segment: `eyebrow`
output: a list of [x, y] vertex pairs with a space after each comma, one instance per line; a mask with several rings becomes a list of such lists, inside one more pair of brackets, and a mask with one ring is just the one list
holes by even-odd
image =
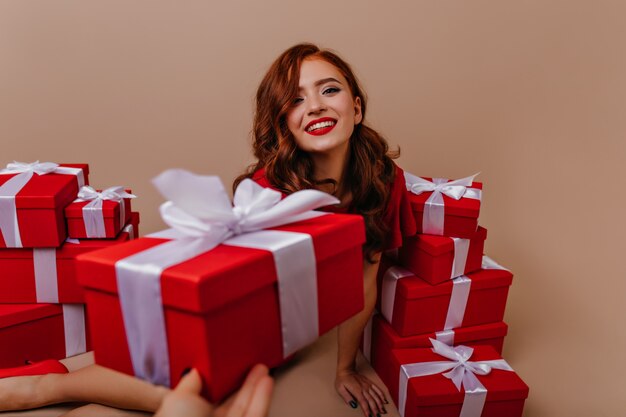
[[[321, 79], [315, 82], [314, 85], [316, 87], [324, 84], [330, 82], [336, 82], [341, 85], [343, 85], [340, 81], [335, 78], [331, 77], [329, 77], [327, 78]], [[299, 86], [299, 90], [301, 90], [304, 88], [300, 87]]]

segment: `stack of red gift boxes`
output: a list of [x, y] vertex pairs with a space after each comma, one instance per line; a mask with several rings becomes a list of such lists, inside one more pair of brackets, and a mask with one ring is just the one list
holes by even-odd
[[478, 225], [483, 185], [470, 177], [459, 180], [421, 178], [405, 173], [407, 187], [411, 193], [411, 203], [418, 227], [418, 235], [406, 239], [397, 253], [384, 255], [379, 269], [377, 310], [382, 314], [375, 315], [366, 329], [363, 350], [395, 400], [402, 416], [459, 416], [508, 417], [521, 416], [528, 388], [510, 368], [503, 369], [501, 354], [507, 327], [503, 320], [508, 290], [512, 280], [512, 273], [482, 254], [488, 231]]
[[0, 170], [0, 368], [20, 366], [26, 363], [47, 359], [60, 359], [89, 351], [89, 337], [86, 325], [84, 291], [78, 283], [76, 267], [78, 255], [133, 239], [138, 233], [139, 214], [131, 213], [130, 198], [135, 197], [118, 186], [99, 192], [88, 186], [89, 168], [87, 164], [13, 163]]

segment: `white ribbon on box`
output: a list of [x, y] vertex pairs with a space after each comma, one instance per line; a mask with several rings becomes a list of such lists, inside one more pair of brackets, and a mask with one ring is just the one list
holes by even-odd
[[383, 278], [381, 292], [381, 312], [390, 324], [393, 322], [393, 314], [395, 302], [396, 290], [398, 280], [406, 277], [415, 276], [412, 272], [401, 267], [397, 266], [392, 266], [385, 271]]
[[487, 390], [475, 375], [488, 375], [493, 368], [508, 371], [514, 371], [504, 359], [481, 361], [468, 361], [473, 353], [473, 348], [466, 346], [451, 347], [434, 339], [430, 339], [433, 346], [432, 351], [450, 360], [445, 361], [417, 363], [401, 365], [399, 380], [398, 409], [401, 416], [405, 417], [408, 380], [411, 378], [442, 373], [444, 377], [450, 379], [459, 391], [464, 388], [465, 394], [461, 412], [459, 417], [480, 417], [486, 400]]
[[419, 195], [425, 192], [432, 192], [431, 196], [426, 200], [424, 207], [422, 227], [422, 233], [437, 235], [443, 235], [444, 231], [445, 209], [443, 194], [456, 200], [463, 198], [468, 198], [481, 200], [482, 196], [482, 190], [475, 188], [469, 188], [472, 184], [473, 180], [478, 174], [452, 181], [444, 178], [433, 178], [432, 182], [404, 171], [407, 190], [414, 194]]
[[111, 187], [99, 192], [90, 186], [84, 186], [79, 189], [78, 197], [74, 202], [90, 201], [82, 209], [83, 219], [87, 237], [92, 238], [106, 238], [104, 215], [102, 208], [104, 200], [114, 201], [119, 203], [120, 222], [120, 227], [125, 224], [126, 214], [126, 199], [136, 198], [136, 196], [125, 191], [124, 187], [120, 186]]
[[84, 305], [80, 304], [62, 304], [63, 312], [64, 329], [65, 343], [66, 357], [71, 357], [86, 352], [86, 339], [85, 314]]
[[[445, 324], [444, 330], [436, 333], [436, 339], [450, 346], [454, 344], [454, 338], [455, 334], [454, 329], [462, 325], [469, 295], [471, 287], [471, 279], [465, 275], [452, 280], [453, 282], [453, 287]], [[498, 269], [505, 270], [507, 269], [498, 264], [486, 255], [483, 255], [481, 269]]]
[[[59, 303], [58, 286], [58, 277], [56, 259], [57, 257], [56, 248], [33, 248], [33, 261], [35, 282], [36, 300], [37, 303]], [[134, 228], [132, 224], [127, 224], [122, 231], [128, 233], [130, 241], [134, 239]], [[80, 240], [77, 239], [67, 238], [64, 244], [80, 244]]]
[[57, 163], [48, 162], [40, 163], [37, 161], [33, 163], [12, 162], [8, 164], [6, 168], [0, 170], [0, 175], [5, 174], [18, 174], [11, 178], [0, 186], [0, 233], [2, 233], [6, 246], [12, 248], [23, 248], [18, 222], [16, 204], [15, 200], [16, 196], [35, 174], [40, 175], [53, 174], [76, 175], [79, 189], [84, 185], [84, 175], [83, 170], [79, 168], [61, 167]]
[[170, 375], [167, 339], [161, 293], [160, 278], [164, 269], [183, 262], [208, 251], [220, 244], [259, 248], [271, 251], [276, 265], [283, 340], [283, 356], [287, 356], [316, 339], [319, 334], [315, 256], [310, 235], [264, 229], [316, 217], [326, 213], [311, 211], [319, 207], [340, 203], [336, 198], [316, 190], [305, 190], [294, 193], [282, 200], [279, 192], [259, 186], [251, 180], [244, 180], [234, 193], [234, 208], [218, 177], [199, 176], [183, 170], [168, 170], [152, 180], [167, 200], [160, 209], [164, 221], [173, 228], [150, 236], [173, 239], [120, 260], [115, 265], [118, 289], [126, 334], [135, 375], [156, 384], [170, 386]]

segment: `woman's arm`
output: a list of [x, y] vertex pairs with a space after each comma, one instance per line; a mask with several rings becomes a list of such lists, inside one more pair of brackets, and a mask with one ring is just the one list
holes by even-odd
[[356, 356], [362, 336], [364, 328], [371, 316], [375, 305], [377, 292], [376, 279], [380, 258], [380, 254], [376, 254], [374, 265], [364, 260], [364, 309], [353, 317], [338, 326], [338, 352], [337, 371], [335, 385], [337, 390], [346, 402], [354, 408], [359, 404], [366, 417], [373, 416], [386, 412], [383, 404], [388, 403], [381, 389], [364, 376], [359, 374], [356, 369]]

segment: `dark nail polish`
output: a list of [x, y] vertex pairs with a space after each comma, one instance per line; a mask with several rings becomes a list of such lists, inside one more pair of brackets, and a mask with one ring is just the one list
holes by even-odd
[[358, 405], [356, 401], [352, 400], [349, 403], [349, 404], [352, 408], [356, 409]]
[[377, 412], [376, 417], [381, 417], [379, 412], [378, 414]]
[[383, 414], [387, 414], [387, 409], [386, 411], [385, 407], [382, 408]]
[[386, 399], [384, 399], [384, 404], [389, 404], [389, 401]]
[[182, 371], [181, 376], [181, 378], [188, 374], [191, 370], [193, 368], [186, 368]]

